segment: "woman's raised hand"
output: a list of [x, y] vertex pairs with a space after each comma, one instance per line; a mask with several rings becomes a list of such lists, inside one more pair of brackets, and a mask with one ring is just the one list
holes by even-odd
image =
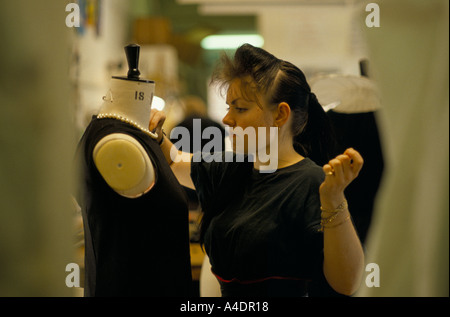
[[331, 160], [322, 167], [325, 174], [325, 179], [319, 189], [322, 207], [326, 209], [334, 209], [345, 200], [344, 192], [345, 188], [358, 176], [364, 162], [362, 157], [356, 150], [349, 148], [342, 154]]

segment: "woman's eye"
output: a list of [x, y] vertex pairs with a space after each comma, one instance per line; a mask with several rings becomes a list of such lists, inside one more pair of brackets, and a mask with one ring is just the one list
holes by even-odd
[[[246, 112], [244, 111], [248, 110], [247, 108], [235, 107], [233, 107], [233, 109], [239, 113]], [[229, 112], [232, 108], [228, 107], [226, 109], [227, 112]]]

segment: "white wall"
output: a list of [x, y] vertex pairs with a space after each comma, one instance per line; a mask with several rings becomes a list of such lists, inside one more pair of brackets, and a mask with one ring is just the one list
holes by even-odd
[[[251, 5], [221, 4], [200, 6], [200, 12], [207, 15], [232, 14], [256, 14], [258, 23], [258, 31], [264, 38], [264, 48], [279, 58], [292, 62], [303, 70], [308, 79], [320, 74], [335, 74], [360, 75], [359, 60], [367, 57], [366, 44], [362, 32], [366, 26], [360, 17], [365, 11], [363, 6], [350, 1], [336, 1], [332, 4], [326, 5], [320, 3], [314, 4], [294, 4], [292, 0], [290, 4], [282, 3], [278, 5], [274, 2], [270, 4]], [[209, 115], [220, 122], [225, 113], [226, 106], [223, 98], [217, 95], [214, 89], [210, 88], [208, 95]]]
[[258, 28], [265, 41], [264, 48], [279, 58], [292, 62], [303, 70], [307, 76], [311, 76], [318, 72], [352, 74], [359, 75], [359, 69], [358, 60], [365, 52], [357, 51], [361, 47], [354, 47], [358, 25], [354, 25], [353, 14], [354, 6], [336, 5], [325, 6], [321, 5], [305, 5], [303, 6], [281, 6], [269, 9], [264, 9], [259, 12], [258, 23]]
[[90, 26], [86, 27], [83, 35], [77, 34], [74, 44], [74, 51], [78, 53], [79, 57], [79, 62], [78, 69], [73, 73], [77, 73], [79, 86], [79, 96], [77, 112], [77, 126], [80, 130], [84, 129], [91, 114], [95, 112], [101, 104], [102, 98], [108, 90], [110, 77], [113, 75], [127, 75], [119, 73], [116, 66], [123, 60], [125, 53], [123, 48], [128, 44], [129, 32], [130, 2], [125, 0], [108, 0], [102, 2], [100, 14], [100, 34], [97, 36], [95, 28]]
[[382, 11], [380, 29], [367, 30], [374, 72], [383, 96], [383, 111], [379, 113], [386, 166], [382, 185], [377, 201], [367, 246], [367, 263], [375, 263], [379, 265], [380, 287], [367, 287], [364, 280], [358, 296], [387, 296], [416, 297], [428, 296], [449, 297], [449, 88], [449, 2], [445, 0], [402, 0], [392, 1], [380, 0], [379, 4]]

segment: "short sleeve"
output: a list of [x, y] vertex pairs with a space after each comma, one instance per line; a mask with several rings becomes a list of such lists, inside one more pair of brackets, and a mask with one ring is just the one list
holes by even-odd
[[214, 161], [208, 162], [201, 160], [196, 160], [194, 155], [191, 162], [191, 170], [190, 174], [193, 183], [200, 203], [203, 209], [210, 209], [208, 205], [211, 203], [212, 197], [214, 197], [218, 186], [220, 186], [219, 181], [222, 177], [224, 167], [221, 162]]

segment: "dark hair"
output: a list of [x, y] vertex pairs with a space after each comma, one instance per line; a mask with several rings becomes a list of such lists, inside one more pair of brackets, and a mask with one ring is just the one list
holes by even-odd
[[[250, 77], [251, 81], [246, 87], [256, 86], [256, 90], [266, 96], [268, 104], [273, 104], [277, 105], [282, 102], [286, 102], [290, 106], [293, 117], [292, 122], [293, 146], [298, 153], [313, 160], [317, 165], [325, 165], [336, 153], [336, 143], [333, 129], [328, 117], [316, 97], [312, 92], [304, 74], [299, 68], [289, 62], [281, 60], [264, 50], [245, 43], [235, 51], [234, 59], [231, 59], [224, 53], [212, 76], [211, 83], [219, 84], [222, 89], [228, 87], [233, 79]], [[252, 89], [244, 87], [243, 94], [248, 96], [252, 93]]]

